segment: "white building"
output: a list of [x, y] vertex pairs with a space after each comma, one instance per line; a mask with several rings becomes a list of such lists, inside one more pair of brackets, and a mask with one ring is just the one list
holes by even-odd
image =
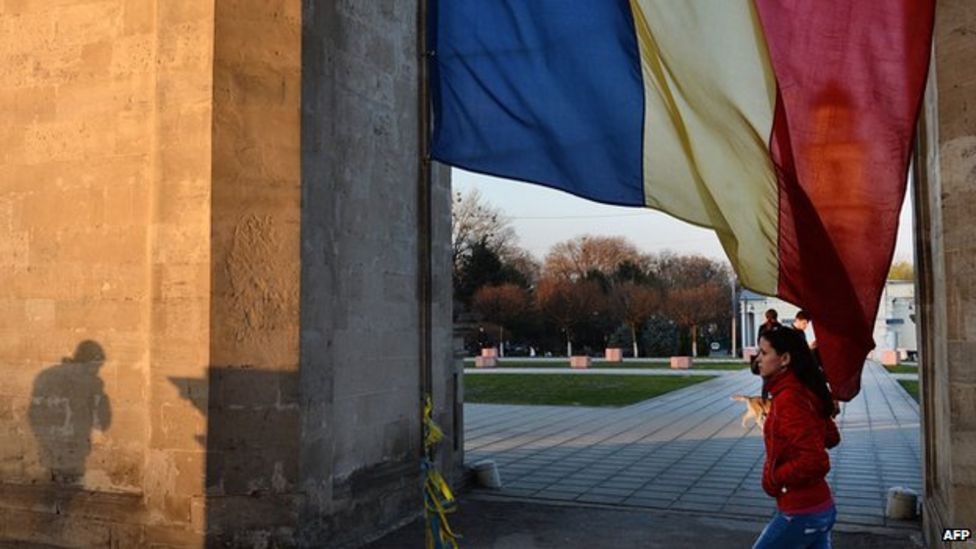
[[[879, 358], [882, 350], [897, 350], [902, 358], [914, 358], [917, 352], [915, 313], [914, 281], [888, 280], [885, 285], [876, 320], [873, 337], [877, 348], [872, 353], [872, 358]], [[738, 340], [740, 349], [755, 347], [758, 327], [765, 321], [764, 312], [770, 308], [776, 310], [781, 324], [791, 325], [799, 307], [783, 300], [743, 289], [738, 292], [738, 303], [740, 334]], [[816, 323], [815, 317], [812, 323], [815, 331]]]
[[778, 298], [756, 293], [746, 289], [741, 289], [738, 294], [738, 305], [740, 332], [739, 345], [741, 349], [756, 347], [759, 327], [765, 320], [765, 312], [769, 309], [777, 310], [779, 322], [785, 325], [791, 325], [796, 314], [800, 308], [788, 302]]
[[873, 335], [876, 346], [874, 353], [876, 357], [881, 350], [896, 350], [901, 358], [914, 358], [917, 352], [917, 329], [915, 321], [915, 286], [913, 281], [902, 281], [888, 280], [885, 286], [880, 304]]

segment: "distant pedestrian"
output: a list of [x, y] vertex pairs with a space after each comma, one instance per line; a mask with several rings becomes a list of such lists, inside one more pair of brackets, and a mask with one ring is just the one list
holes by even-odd
[[758, 364], [765, 387], [772, 396], [772, 404], [765, 422], [763, 434], [766, 453], [761, 485], [767, 494], [776, 499], [777, 510], [754, 544], [753, 549], [792, 547], [811, 548], [830, 548], [830, 531], [836, 520], [836, 509], [826, 477], [831, 467], [827, 450], [839, 444], [840, 436], [832, 417], [834, 409], [831, 395], [822, 371], [814, 362], [812, 354], [803, 337], [794, 329], [782, 327], [766, 330], [761, 337]]
[[793, 328], [803, 334], [804, 338], [812, 349], [816, 349], [816, 342], [812, 324], [812, 318], [806, 310], [801, 309], [795, 314], [792, 326]]
[[[759, 326], [757, 334], [757, 347], [761, 338], [765, 332], [773, 328], [782, 326], [778, 320], [778, 312], [774, 309], [770, 308], [765, 313], [765, 322]], [[759, 375], [758, 362], [758, 353], [752, 356], [750, 363], [750, 369], [754, 375]], [[767, 396], [764, 391], [763, 398]]]
[[[820, 354], [817, 345], [815, 333], [812, 324], [812, 318], [808, 312], [801, 309], [796, 313], [792, 325], [793, 329], [799, 332], [808, 344], [814, 359], [815, 364], [822, 372], [824, 369]], [[833, 416], [839, 415], [840, 405], [839, 401], [833, 400], [834, 411]]]
[[770, 308], [765, 313], [765, 322], [759, 326], [757, 334], [757, 344], [765, 332], [775, 327], [781, 326], [778, 320], [778, 312], [774, 309]]

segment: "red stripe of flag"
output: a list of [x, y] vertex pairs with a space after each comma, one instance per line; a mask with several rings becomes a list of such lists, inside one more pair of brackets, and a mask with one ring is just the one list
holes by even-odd
[[780, 185], [780, 263], [779, 296], [808, 310], [814, 319], [821, 358], [836, 399], [849, 400], [859, 392], [862, 363], [873, 345], [872, 333], [882, 290], [893, 253], [899, 214], [906, 187], [908, 163], [928, 67], [935, 0], [917, 0], [788, 2], [783, 0], [756, 0], [778, 86], [778, 98], [770, 144]]

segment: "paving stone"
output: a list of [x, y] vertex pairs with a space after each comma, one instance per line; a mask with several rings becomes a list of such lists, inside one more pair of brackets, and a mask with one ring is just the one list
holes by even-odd
[[598, 484], [600, 486], [609, 489], [626, 490], [633, 491], [640, 487], [644, 483], [634, 482], [606, 482]]
[[686, 492], [686, 494], [713, 498], [727, 499], [733, 494], [733, 490], [714, 490], [704, 489], [696, 485], [690, 488]]
[[564, 477], [568, 479], [570, 478], [587, 479], [596, 480], [600, 480], [608, 478], [607, 475], [594, 473], [586, 469], [582, 469], [572, 472]]
[[629, 498], [623, 501], [623, 505], [659, 509], [665, 509], [669, 508], [674, 499], [633, 498]]
[[865, 515], [855, 515], [847, 513], [842, 514], [838, 512], [838, 521], [855, 524], [878, 526], [884, 526], [884, 518]]
[[616, 477], [619, 482], [636, 482], [641, 483], [645, 482], [649, 480], [647, 476], [643, 475], [621, 474]]
[[552, 491], [540, 491], [532, 496], [544, 499], [566, 501], [573, 501], [580, 495], [578, 492]]
[[670, 508], [673, 509], [704, 512], [717, 512], [721, 510], [723, 504], [713, 503], [705, 503], [691, 502], [679, 500], [671, 504]]
[[884, 517], [884, 507], [876, 507], [858, 506], [846, 504], [839, 502], [837, 506], [839, 514], [848, 515], [846, 514]]
[[677, 481], [666, 479], [659, 478], [654, 480], [652, 484], [656, 486], [665, 487], [670, 487], [674, 489], [686, 489], [694, 485], [694, 481]]
[[834, 497], [837, 501], [841, 501], [859, 505], [873, 505], [882, 504], [885, 502], [885, 498], [879, 496], [875, 496], [871, 494], [859, 493], [855, 493], [850, 495], [842, 493], [835, 493]]
[[610, 488], [594, 487], [585, 492], [587, 494], [620, 497], [622, 498], [627, 497], [634, 493], [634, 490], [624, 489], [616, 489]]
[[679, 499], [679, 501], [704, 503], [725, 504], [729, 497], [704, 494], [698, 494], [689, 492], [682, 495]]
[[501, 493], [508, 496], [517, 497], [524, 497], [531, 496], [537, 493], [539, 490], [535, 489], [514, 487], [504, 487]]
[[772, 506], [775, 505], [775, 500], [767, 496], [761, 497], [754, 497], [735, 495], [728, 498], [727, 503], [731, 505]]
[[517, 484], [524, 485], [529, 485], [533, 486], [538, 485], [543, 486], [559, 482], [561, 482], [561, 479], [551, 479], [535, 477], [523, 477], [516, 479], [507, 479], [503, 475], [502, 479], [503, 483]]
[[605, 495], [597, 494], [587, 493], [578, 497], [576, 501], [591, 503], [614, 504], [622, 503], [626, 497], [622, 496]]

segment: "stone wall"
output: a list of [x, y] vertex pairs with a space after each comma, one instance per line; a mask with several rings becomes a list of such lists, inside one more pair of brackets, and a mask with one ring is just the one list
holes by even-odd
[[[421, 275], [418, 259], [418, 87], [415, 2], [304, 1], [303, 65], [302, 356], [303, 420], [302, 481], [308, 501], [302, 526], [304, 539], [332, 539], [338, 546], [380, 533], [420, 511], [420, 450], [418, 280]], [[443, 169], [434, 177], [434, 348], [436, 417], [453, 438], [453, 378], [451, 369], [450, 208], [448, 172]], [[454, 438], [445, 441], [443, 455], [452, 456]]]
[[137, 543], [151, 530], [164, 539], [176, 524], [175, 539], [192, 540], [191, 505], [193, 495], [202, 495], [203, 450], [193, 436], [203, 434], [205, 422], [170, 379], [175, 376], [205, 376], [208, 356], [210, 133], [212, 87], [212, 7], [205, 2], [148, 3], [105, 0], [88, 3], [5, 1], [0, 12], [0, 183], [0, 359], [7, 382], [0, 389], [0, 519], [5, 537], [92, 545]]
[[[91, 11], [64, 5], [49, 9], [27, 3], [6, 3], [0, 25], [0, 118], [0, 235], [0, 353], [5, 380], [0, 390], [0, 473], [7, 479], [24, 483], [47, 482], [52, 474], [65, 484], [83, 484], [113, 491], [136, 492], [140, 490], [147, 414], [141, 400], [145, 392], [127, 393], [121, 387], [140, 384], [148, 365], [144, 342], [149, 334], [147, 266], [149, 176], [153, 164], [148, 145], [152, 127], [154, 91], [148, 59], [124, 53], [129, 49], [150, 50], [152, 38], [120, 2], [104, 2]], [[111, 18], [133, 19], [131, 24], [114, 25], [105, 21]], [[61, 443], [72, 447], [72, 454], [51, 451]]]
[[976, 367], [973, 360], [976, 355], [976, 245], [976, 221], [971, 214], [976, 198], [976, 78], [970, 67], [976, 55], [976, 5], [966, 0], [948, 0], [937, 3], [933, 60], [926, 97], [919, 147], [916, 193], [916, 271], [919, 275], [918, 313], [921, 320], [921, 400], [923, 415], [925, 532], [929, 546], [940, 546], [942, 528], [970, 527], [976, 523]]
[[[0, 539], [89, 546], [312, 545], [356, 545], [420, 513], [421, 230], [418, 185], [418, 66], [415, 3], [291, 0], [44, 1], [0, 0], [0, 249], [0, 363], [6, 378], [0, 386]], [[447, 170], [436, 170], [433, 191], [433, 384], [437, 418], [448, 433], [440, 461], [450, 476], [461, 450], [453, 395], [460, 392], [450, 348], [450, 196]]]

